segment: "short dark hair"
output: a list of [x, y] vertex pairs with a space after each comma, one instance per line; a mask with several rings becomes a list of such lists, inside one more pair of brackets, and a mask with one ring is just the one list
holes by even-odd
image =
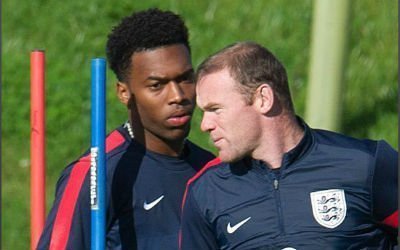
[[255, 90], [263, 83], [269, 84], [277, 97], [279, 102], [289, 111], [294, 113], [294, 109], [289, 89], [286, 71], [284, 67], [280, 62], [269, 50], [254, 42], [248, 41], [232, 44], [215, 53], [202, 62], [198, 68], [196, 75], [196, 81], [209, 74], [214, 73], [227, 68], [231, 76], [237, 83], [238, 90], [241, 92], [245, 99], [246, 103], [252, 104]]
[[176, 44], [182, 44], [186, 46], [190, 53], [189, 37], [188, 30], [184, 23], [183, 19], [178, 15], [170, 11], [164, 11], [154, 8], [146, 10], [135, 12], [128, 16], [122, 19], [120, 23], [114, 27], [108, 37], [106, 48], [106, 53], [110, 68], [112, 69], [119, 81], [126, 82], [129, 77], [132, 55], [137, 52], [154, 49], [159, 47]]

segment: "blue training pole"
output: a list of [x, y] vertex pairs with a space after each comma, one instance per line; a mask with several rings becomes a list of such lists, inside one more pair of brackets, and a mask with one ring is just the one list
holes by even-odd
[[91, 213], [91, 250], [105, 250], [105, 223], [106, 209], [105, 205], [106, 193], [106, 176], [105, 153], [105, 116], [106, 112], [105, 107], [105, 90], [106, 68], [106, 63], [105, 59], [97, 58], [91, 60], [91, 132], [91, 157], [90, 180], [90, 191]]

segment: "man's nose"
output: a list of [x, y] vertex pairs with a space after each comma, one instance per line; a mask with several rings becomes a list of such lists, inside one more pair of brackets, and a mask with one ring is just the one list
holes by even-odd
[[207, 113], [209, 112], [204, 112], [203, 115], [201, 122], [200, 127], [203, 132], [209, 132], [215, 128], [214, 122], [212, 120], [211, 114]]
[[176, 82], [172, 81], [170, 84], [169, 97], [169, 102], [170, 104], [175, 103], [181, 103], [185, 98], [185, 94], [181, 86]]

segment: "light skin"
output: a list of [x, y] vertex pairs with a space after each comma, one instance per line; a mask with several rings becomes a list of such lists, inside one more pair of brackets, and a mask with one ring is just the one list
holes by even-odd
[[187, 137], [190, 129], [190, 122], [195, 104], [195, 85], [193, 81], [193, 69], [190, 54], [187, 48], [182, 43], [134, 53], [131, 59], [130, 76], [126, 83], [122, 82], [117, 82], [117, 93], [120, 100], [128, 108], [130, 120], [133, 128], [135, 139], [144, 145], [147, 149], [164, 155], [177, 156], [182, 152], [184, 139]]
[[277, 114], [276, 110], [283, 110], [276, 108], [277, 102], [272, 89], [267, 83], [261, 83], [254, 93], [252, 104], [247, 104], [243, 96], [239, 91], [235, 81], [231, 76], [227, 68], [219, 71], [202, 76], [197, 83], [196, 89], [197, 95], [197, 104], [203, 111], [203, 116], [201, 124], [202, 131], [209, 132], [212, 139], [219, 152], [218, 157], [225, 162], [234, 162], [247, 156], [264, 161], [271, 168], [280, 168], [283, 155], [298, 144], [303, 136], [303, 132], [296, 120], [294, 115], [289, 115], [286, 111], [281, 111]]

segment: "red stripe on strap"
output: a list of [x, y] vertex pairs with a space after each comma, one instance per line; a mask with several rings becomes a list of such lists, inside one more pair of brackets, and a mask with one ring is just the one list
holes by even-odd
[[194, 180], [198, 179], [202, 174], [210, 168], [222, 162], [221, 161], [219, 158], [216, 158], [210, 161], [198, 172], [191, 178], [188, 180], [187, 185], [191, 184]]
[[120, 145], [125, 141], [125, 138], [123, 136], [119, 131], [115, 130], [115, 131], [108, 135], [106, 141], [106, 153], [110, 152], [111, 151]]
[[61, 201], [59, 207], [54, 224], [50, 244], [50, 249], [58, 250], [61, 249], [65, 249], [68, 241], [72, 219], [77, 199], [83, 182], [88, 171], [90, 167], [90, 157], [88, 156], [81, 159], [74, 167], [72, 171], [68, 182], [65, 188], [63, 196]]
[[[50, 250], [62, 250], [66, 248], [68, 242], [72, 220], [76, 204], [82, 185], [87, 174], [90, 168], [90, 155], [81, 158], [75, 165], [72, 170], [67, 184], [64, 190], [63, 196], [62, 196], [54, 223], [50, 244]], [[125, 140], [123, 136], [117, 131], [114, 131], [107, 137], [106, 142], [106, 154], [112, 150], [123, 143]]]
[[188, 187], [193, 181], [197, 179], [208, 169], [222, 162], [221, 161], [219, 158], [215, 158], [207, 163], [204, 167], [191, 178], [187, 181], [186, 186], [186, 187], [182, 201], [181, 208], [183, 211], [183, 206], [185, 202], [187, 193]]
[[382, 222], [385, 224], [394, 228], [397, 228], [398, 226], [398, 211], [395, 212], [389, 216], [385, 218], [386, 219]]
[[[199, 178], [206, 170], [222, 162], [221, 161], [219, 158], [215, 158], [207, 163], [204, 167], [191, 178], [187, 181], [186, 187], [182, 201], [181, 206], [181, 214], [182, 214], [184, 206], [186, 199], [188, 188], [191, 183], [195, 180]], [[183, 231], [179, 230], [178, 239], [178, 246], [180, 250], [181, 248], [182, 236], [182, 232]]]

